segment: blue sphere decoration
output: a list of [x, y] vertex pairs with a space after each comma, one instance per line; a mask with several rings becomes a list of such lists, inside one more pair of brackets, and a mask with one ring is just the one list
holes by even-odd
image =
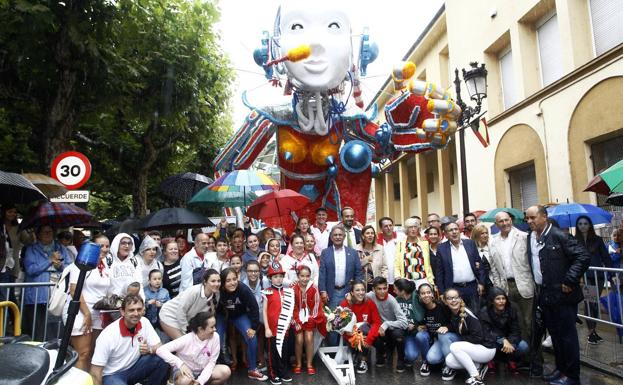
[[348, 172], [355, 173], [360, 173], [370, 166], [372, 159], [372, 152], [369, 146], [361, 140], [354, 140], [345, 144], [340, 151], [340, 158], [342, 165]]
[[328, 155], [326, 158], [326, 163], [329, 165], [333, 165], [335, 164], [335, 160], [333, 155]]
[[288, 151], [287, 150], [284, 154], [284, 159], [287, 161], [291, 161], [293, 157], [293, 156], [292, 152]]
[[337, 175], [338, 171], [338, 170], [337, 166], [333, 165], [328, 168], [328, 173], [331, 177], [335, 177]]

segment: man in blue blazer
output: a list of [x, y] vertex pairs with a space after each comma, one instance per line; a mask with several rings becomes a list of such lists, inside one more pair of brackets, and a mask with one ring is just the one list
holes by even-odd
[[[323, 302], [328, 304], [331, 309], [335, 309], [345, 297], [349, 290], [349, 282], [352, 280], [363, 280], [363, 273], [358, 253], [354, 249], [344, 245], [345, 229], [340, 225], [336, 225], [331, 229], [330, 238], [333, 244], [321, 252], [320, 258], [319, 277], [318, 284], [321, 297]], [[334, 332], [328, 336], [328, 341], [331, 346], [336, 346], [338, 342], [338, 334]]]
[[435, 281], [441, 293], [443, 293], [449, 288], [453, 288], [457, 289], [468, 307], [473, 310], [477, 310], [479, 305], [479, 296], [484, 292], [485, 274], [481, 259], [476, 246], [474, 242], [468, 239], [462, 239], [457, 223], [448, 223], [445, 228], [445, 233], [448, 241], [440, 244], [437, 250]]

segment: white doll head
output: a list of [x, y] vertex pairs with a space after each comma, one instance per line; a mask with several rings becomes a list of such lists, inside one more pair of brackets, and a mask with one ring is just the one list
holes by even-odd
[[306, 59], [296, 62], [286, 62], [285, 66], [294, 86], [302, 90], [315, 92], [328, 90], [339, 86], [345, 79], [352, 63], [351, 23], [346, 14], [335, 5], [324, 1], [312, 5], [308, 2], [290, 1], [280, 7], [275, 24], [276, 29], [275, 35], [279, 40], [281, 55], [285, 55], [289, 50], [307, 43], [311, 48], [311, 55]]

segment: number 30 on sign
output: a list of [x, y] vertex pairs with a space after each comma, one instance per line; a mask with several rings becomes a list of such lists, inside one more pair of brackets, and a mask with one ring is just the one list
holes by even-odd
[[84, 185], [90, 177], [91, 173], [91, 164], [87, 157], [81, 153], [73, 151], [69, 151], [61, 154], [54, 159], [51, 170], [51, 176], [67, 187], [69, 189], [77, 189]]

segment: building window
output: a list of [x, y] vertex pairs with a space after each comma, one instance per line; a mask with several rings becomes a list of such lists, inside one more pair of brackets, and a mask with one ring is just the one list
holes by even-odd
[[[601, 172], [623, 159], [623, 134], [619, 135], [619, 136], [591, 144], [590, 146], [591, 150], [591, 157], [593, 169], [595, 175]], [[606, 203], [607, 196], [597, 194], [597, 206], [608, 206]]]
[[623, 8], [621, 5], [621, 0], [590, 0], [590, 10], [595, 52], [597, 56], [602, 54], [612, 48], [623, 42]]
[[562, 77], [563, 73], [561, 46], [560, 36], [558, 26], [557, 17], [555, 13], [542, 20], [537, 26], [537, 35], [541, 72], [542, 86], [546, 86]]
[[513, 105], [518, 101], [516, 82], [513, 69], [512, 50], [509, 48], [508, 50], [504, 50], [499, 57], [500, 68], [500, 72], [502, 83], [503, 99], [504, 109], [507, 109]]
[[511, 197], [511, 207], [524, 211], [531, 206], [539, 203], [538, 198], [534, 163], [528, 166], [522, 167], [508, 172], [509, 178]]

